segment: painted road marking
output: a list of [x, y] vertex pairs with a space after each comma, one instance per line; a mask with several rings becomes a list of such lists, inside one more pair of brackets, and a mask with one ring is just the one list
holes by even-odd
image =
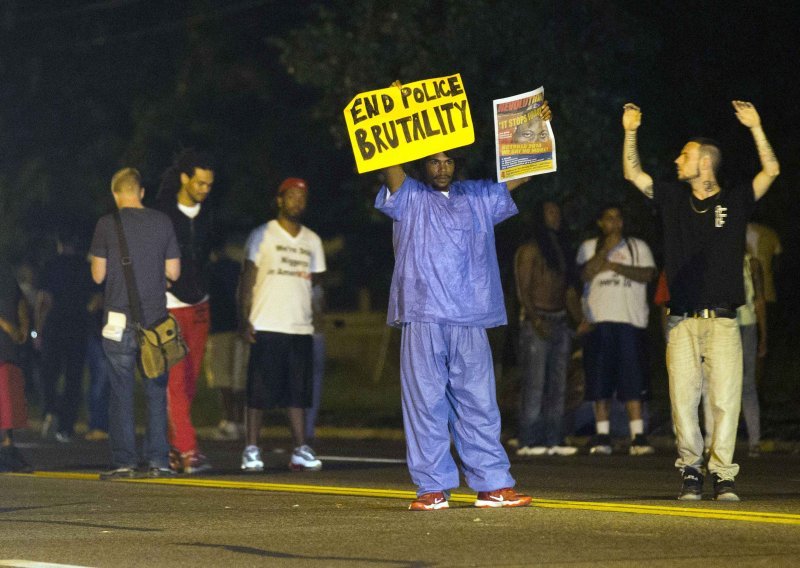
[[[545, 499], [533, 498], [532, 505], [542, 508], [579, 510], [649, 515], [670, 516], [777, 524], [800, 525], [800, 514], [748, 511], [736, 509], [717, 509], [659, 505], [640, 505], [615, 502], [615, 503]], [[192, 477], [175, 477], [173, 478], [138, 478], [113, 480], [114, 483], [131, 483], [242, 490], [327, 495], [413, 500], [416, 496], [415, 491], [371, 488], [274, 483], [255, 481], [233, 481]], [[91, 473], [51, 472], [35, 472], [31, 474], [8, 474], [15, 476], [27, 476], [62, 479], [99, 480], [99, 474]], [[449, 500], [453, 502], [473, 504], [476, 499], [473, 494], [452, 493]]]
[[405, 464], [406, 460], [402, 459], [388, 458], [377, 458], [359, 457], [337, 456], [333, 456], [317, 455], [318, 459], [325, 461], [353, 462], [364, 463], [374, 463], [397, 464]]
[[54, 563], [40, 562], [18, 559], [10, 559], [6, 560], [0, 559], [0, 566], [4, 567], [23, 568], [90, 568], [88, 567]]

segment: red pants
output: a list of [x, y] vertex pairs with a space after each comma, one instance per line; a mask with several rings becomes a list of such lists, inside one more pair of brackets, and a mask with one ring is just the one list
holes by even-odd
[[27, 426], [27, 409], [24, 390], [24, 379], [20, 368], [9, 362], [0, 362], [0, 429], [5, 430], [24, 428]]
[[170, 370], [167, 393], [170, 444], [181, 453], [189, 452], [197, 449], [196, 433], [191, 421], [191, 405], [195, 395], [197, 382], [199, 376], [210, 325], [208, 301], [193, 306], [170, 309], [170, 313], [176, 318], [189, 349], [188, 356]]

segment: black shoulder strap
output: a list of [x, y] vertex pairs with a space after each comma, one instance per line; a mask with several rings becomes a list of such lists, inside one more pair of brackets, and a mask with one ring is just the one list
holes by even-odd
[[130, 256], [122, 224], [121, 216], [118, 209], [113, 214], [115, 221], [119, 242], [120, 254], [127, 290], [131, 315], [134, 324], [144, 325], [142, 324], [140, 301], [135, 281], [132, 264], [132, 260]]

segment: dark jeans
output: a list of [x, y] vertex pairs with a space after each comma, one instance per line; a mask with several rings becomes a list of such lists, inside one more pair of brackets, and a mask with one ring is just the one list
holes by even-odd
[[[43, 330], [42, 337], [42, 353], [41, 372], [44, 414], [52, 414], [58, 417], [58, 431], [72, 436], [82, 397], [82, 384], [86, 345], [86, 328], [71, 322], [48, 321]], [[62, 371], [64, 375], [64, 389], [59, 393], [58, 384]]]
[[[138, 464], [135, 436], [134, 393], [137, 347], [133, 330], [126, 329], [120, 342], [102, 339], [103, 349], [107, 357], [111, 392], [109, 409], [110, 413], [110, 423], [109, 438], [112, 455], [112, 463], [115, 468], [128, 467], [135, 468]], [[167, 373], [155, 379], [143, 379], [145, 396], [147, 404], [147, 427], [145, 443], [144, 457], [150, 467], [169, 468], [168, 456], [169, 446], [167, 439], [167, 406], [166, 397]]]

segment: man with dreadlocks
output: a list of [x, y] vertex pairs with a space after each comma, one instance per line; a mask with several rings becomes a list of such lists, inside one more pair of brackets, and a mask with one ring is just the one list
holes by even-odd
[[571, 285], [573, 270], [568, 242], [561, 229], [562, 221], [561, 208], [557, 203], [547, 200], [537, 206], [533, 239], [521, 245], [515, 253], [514, 269], [517, 294], [521, 305], [519, 343], [521, 379], [518, 456], [534, 456], [549, 455], [570, 456], [578, 452], [576, 447], [565, 445], [563, 429], [567, 368], [571, 344], [568, 311], [576, 321], [581, 321], [576, 292]]
[[647, 387], [647, 372], [645, 336], [649, 312], [645, 288], [656, 272], [651, 252], [646, 242], [625, 235], [621, 208], [617, 205], [607, 205], [601, 210], [596, 222], [600, 233], [598, 237], [584, 241], [578, 252], [577, 261], [584, 284], [583, 302], [586, 320], [592, 325], [592, 330], [586, 337], [583, 357], [586, 381], [585, 398], [593, 403], [596, 426], [596, 435], [591, 442], [590, 454], [611, 455], [610, 420], [611, 397], [616, 393], [617, 400], [624, 402], [628, 414], [631, 439], [629, 455], [646, 455], [654, 453], [644, 434], [642, 410], [642, 400]]

